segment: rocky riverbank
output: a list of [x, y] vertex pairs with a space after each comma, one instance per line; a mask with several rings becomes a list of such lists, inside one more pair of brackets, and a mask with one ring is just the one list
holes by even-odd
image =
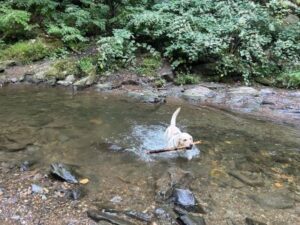
[[125, 70], [102, 77], [89, 76], [81, 78], [76, 78], [71, 74], [58, 78], [61, 76], [51, 77], [47, 76], [49, 70], [53, 69], [53, 62], [49, 61], [39, 62], [29, 65], [23, 66], [14, 61], [1, 62], [0, 71], [0, 87], [5, 85], [14, 84], [43, 84], [51, 86], [61, 86], [69, 88], [73, 91], [84, 90], [92, 90], [114, 94], [119, 94], [126, 95], [142, 102], [155, 103], [162, 103], [169, 100], [176, 99], [184, 100], [196, 105], [203, 106], [212, 106], [212, 107], [255, 116], [279, 122], [286, 122], [296, 126], [300, 126], [300, 91], [273, 88], [259, 85], [252, 87], [243, 86], [238, 83], [232, 84], [227, 84], [208, 82], [201, 82], [196, 85], [175, 86], [172, 82], [174, 76], [170, 67], [165, 63], [158, 72], [159, 76], [167, 82], [163, 87], [157, 88], [152, 79], [146, 76], [140, 76], [134, 73]]

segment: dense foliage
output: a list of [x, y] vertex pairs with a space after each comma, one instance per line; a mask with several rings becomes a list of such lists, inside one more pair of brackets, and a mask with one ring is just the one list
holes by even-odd
[[[190, 72], [195, 65], [209, 65], [215, 75], [219, 77], [240, 76], [247, 84], [253, 79], [272, 76], [277, 81], [289, 86], [299, 86], [300, 80], [300, 14], [299, 1], [275, 0], [254, 1], [242, 0], [27, 0], [3, 0], [0, 6], [0, 45], [12, 44], [17, 41], [45, 36], [60, 40], [68, 47], [92, 40], [97, 40], [98, 54], [97, 66], [99, 71], [103, 71], [113, 69], [117, 66], [129, 65], [135, 62], [136, 56], [142, 53], [150, 53], [155, 56], [160, 55], [170, 60], [175, 71]], [[197, 81], [188, 74], [188, 79], [180, 75], [176, 83], [192, 83]], [[83, 61], [80, 66], [92, 68], [91, 62]]]

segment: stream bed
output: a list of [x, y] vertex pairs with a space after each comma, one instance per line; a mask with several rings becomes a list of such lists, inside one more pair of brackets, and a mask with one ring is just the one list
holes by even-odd
[[[168, 212], [169, 202], [158, 196], [169, 182], [178, 182], [173, 186], [190, 189], [206, 213], [200, 213], [208, 225], [244, 224], [247, 217], [268, 224], [284, 224], [295, 225], [300, 223], [300, 131], [296, 128], [264, 121], [258, 118], [249, 118], [215, 109], [197, 107], [175, 102], [158, 105], [138, 103], [130, 99], [93, 92], [79, 92], [75, 95], [68, 90], [53, 88], [25, 87], [5, 87], [0, 89], [0, 162], [7, 162], [19, 164], [25, 161], [31, 161], [34, 169], [48, 171], [52, 163], [58, 162], [73, 166], [80, 177], [89, 178], [89, 183], [84, 186], [87, 194], [84, 198], [102, 207], [107, 206], [120, 210], [134, 210], [151, 214], [156, 224], [174, 224], [158, 217], [160, 210]], [[191, 158], [185, 154], [167, 153], [156, 155], [147, 155], [147, 151], [164, 147], [163, 134], [171, 118], [172, 114], [179, 105], [182, 109], [176, 121], [179, 128], [191, 134], [195, 140], [202, 140], [203, 144], [199, 145], [189, 153]], [[181, 184], [176, 177], [187, 173], [191, 174], [192, 179]]]

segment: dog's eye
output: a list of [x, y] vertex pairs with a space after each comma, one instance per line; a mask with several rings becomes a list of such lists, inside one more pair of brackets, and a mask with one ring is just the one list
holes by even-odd
[[182, 140], [185, 142], [188, 140], [186, 139]]

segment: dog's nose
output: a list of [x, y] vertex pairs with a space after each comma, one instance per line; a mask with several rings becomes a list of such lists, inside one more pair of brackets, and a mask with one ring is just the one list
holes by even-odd
[[193, 148], [193, 144], [190, 144], [189, 147], [189, 149], [192, 149]]

